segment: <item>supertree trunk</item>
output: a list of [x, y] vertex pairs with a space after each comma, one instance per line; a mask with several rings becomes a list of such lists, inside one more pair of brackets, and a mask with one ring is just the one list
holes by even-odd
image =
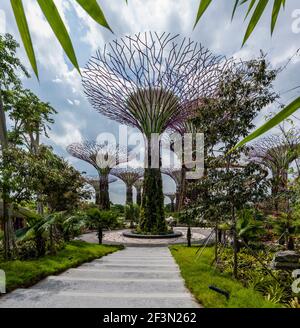
[[96, 206], [97, 204], [100, 208], [100, 192], [97, 190], [96, 189], [95, 196], [95, 200]]
[[179, 196], [177, 211], [180, 211], [182, 209], [184, 200], [186, 195], [186, 169], [183, 167], [182, 166], [181, 173], [181, 180], [179, 192]]
[[136, 202], [138, 206], [141, 206], [142, 201], [142, 197], [141, 188], [137, 188]]
[[167, 231], [167, 227], [164, 216], [164, 198], [162, 186], [162, 178], [160, 168], [151, 168], [151, 150], [150, 141], [148, 138], [148, 156], [147, 154], [148, 165], [145, 170], [144, 177], [143, 193], [142, 206], [142, 214], [140, 223], [140, 227], [143, 232], [155, 234], [162, 233]]
[[132, 204], [133, 202], [133, 190], [132, 185], [126, 185], [126, 204]]
[[99, 205], [101, 209], [105, 210], [109, 210], [110, 208], [109, 189], [108, 178], [108, 174], [101, 174], [100, 177], [99, 182], [100, 186], [99, 197]]
[[171, 200], [171, 212], [175, 212], [175, 207], [174, 200]]

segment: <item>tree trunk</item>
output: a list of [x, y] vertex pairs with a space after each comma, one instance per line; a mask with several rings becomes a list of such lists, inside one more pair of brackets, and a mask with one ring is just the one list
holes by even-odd
[[44, 214], [44, 205], [42, 199], [41, 194], [38, 193], [37, 196], [37, 211], [39, 215], [43, 216]]
[[133, 204], [133, 190], [132, 185], [126, 185], [126, 204]]
[[[10, 207], [9, 198], [10, 193], [9, 182], [9, 177], [6, 172], [3, 175], [2, 197], [3, 205], [2, 220], [2, 224], [4, 228], [4, 255], [7, 260], [12, 257], [14, 253], [15, 249], [15, 235], [11, 216], [9, 212]], [[1, 83], [0, 86], [0, 141], [2, 153], [2, 160], [4, 168], [6, 165], [6, 158], [5, 153], [8, 149], [8, 141], [6, 121], [2, 96]]]
[[191, 229], [190, 225], [188, 225], [187, 232], [187, 246], [190, 247], [191, 247], [191, 238], [192, 234], [191, 233]]
[[167, 225], [165, 221], [164, 214], [164, 198], [162, 186], [162, 178], [160, 168], [151, 168], [151, 141], [149, 138], [147, 141], [147, 167], [144, 173], [143, 193], [142, 204], [142, 213], [140, 223], [140, 229], [145, 233], [150, 233], [154, 234], [166, 232], [167, 230]]
[[182, 209], [184, 202], [184, 201], [186, 194], [186, 168], [184, 167], [182, 167], [181, 172], [181, 181], [180, 185], [179, 194], [178, 206], [177, 211], [180, 211]]
[[177, 211], [179, 211], [179, 207], [180, 191], [180, 187], [178, 186], [176, 186], [176, 194], [175, 209]]
[[234, 278], [237, 278], [238, 276], [238, 242], [237, 237], [236, 224], [235, 209], [233, 205], [232, 206], [232, 223], [233, 241], [233, 274]]
[[136, 188], [137, 193], [136, 197], [136, 201], [137, 205], [141, 206], [142, 200], [141, 188]]
[[220, 239], [218, 225], [216, 222], [215, 231], [215, 258], [214, 260], [217, 265], [218, 263], [218, 247], [219, 237]]
[[99, 190], [96, 190], [95, 188], [95, 204], [99, 206], [100, 208], [100, 194]]
[[98, 235], [98, 243], [101, 244], [102, 244], [103, 237], [103, 233], [102, 226], [99, 225], [98, 228], [97, 237]]
[[104, 210], [109, 210], [110, 208], [109, 189], [108, 178], [108, 174], [101, 174], [100, 177], [99, 185], [100, 189], [100, 197], [99, 195], [100, 201], [100, 208]]
[[175, 212], [174, 200], [171, 200], [171, 211], [172, 213]]

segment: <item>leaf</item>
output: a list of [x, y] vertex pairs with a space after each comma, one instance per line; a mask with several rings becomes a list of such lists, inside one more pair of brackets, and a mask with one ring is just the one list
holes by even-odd
[[251, 0], [251, 2], [249, 6], [246, 14], [244, 20], [246, 20], [252, 9], [256, 1], [257, 0]]
[[244, 37], [243, 44], [241, 45], [244, 45], [247, 40], [250, 36], [257, 24], [268, 3], [268, 0], [259, 0], [248, 26]]
[[60, 43], [66, 54], [74, 66], [80, 74], [80, 70], [75, 53], [71, 40], [66, 28], [56, 7], [53, 0], [37, 0], [38, 3], [48, 22], [56, 37]]
[[271, 26], [271, 34], [272, 36], [275, 27], [278, 16], [281, 6], [283, 3], [283, 1], [281, 0], [274, 0], [274, 4], [272, 13]]
[[30, 62], [32, 68], [37, 78], [38, 79], [39, 79], [38, 75], [38, 71], [35, 54], [34, 51], [30, 34], [27, 21], [25, 14], [23, 5], [22, 0], [11, 0], [11, 4], [16, 21], [21, 38], [24, 45], [27, 56]]
[[195, 27], [202, 16], [210, 4], [212, 0], [201, 0], [201, 2], [200, 2], [198, 11], [196, 19], [194, 26], [194, 29]]
[[235, 2], [232, 14], [231, 18], [231, 22], [233, 20], [236, 10], [240, 0], [235, 0]]
[[76, 0], [79, 5], [87, 12], [89, 16], [95, 20], [98, 24], [107, 28], [111, 31], [112, 31], [106, 20], [102, 10], [98, 4], [96, 0], [88, 0], [90, 1], [82, 0]]
[[258, 137], [264, 133], [268, 131], [280, 123], [291, 115], [298, 109], [300, 108], [300, 97], [296, 99], [277, 114], [272, 118], [245, 138], [236, 145], [230, 152], [231, 152], [239, 147], [240, 147]]

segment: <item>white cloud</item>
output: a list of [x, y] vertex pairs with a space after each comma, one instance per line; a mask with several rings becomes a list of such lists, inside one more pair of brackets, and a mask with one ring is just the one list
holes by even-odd
[[57, 77], [51, 81], [54, 83], [58, 83], [57, 84], [63, 83], [62, 79], [61, 79]]
[[66, 147], [72, 143], [76, 142], [80, 142], [83, 140], [82, 135], [79, 128], [75, 125], [69, 122], [62, 122], [63, 134], [59, 134], [55, 133], [52, 131], [49, 132], [49, 136], [52, 142], [58, 146], [59, 146], [65, 149]]
[[284, 51], [280, 53], [279, 53], [271, 58], [271, 62], [275, 67], [281, 64], [283, 64], [287, 62], [287, 61], [291, 59], [291, 63], [294, 64], [295, 64], [300, 61], [299, 50], [300, 49], [296, 44], [294, 45], [293, 45]]

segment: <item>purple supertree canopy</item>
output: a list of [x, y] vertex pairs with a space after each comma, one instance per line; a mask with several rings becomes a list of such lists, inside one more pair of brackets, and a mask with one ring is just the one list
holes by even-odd
[[[96, 190], [100, 189], [99, 181], [99, 177], [97, 176], [86, 176], [88, 177], [84, 177], [84, 178], [89, 185], [90, 185]], [[108, 182], [109, 184], [114, 182], [118, 179], [110, 175], [108, 177]]]
[[300, 157], [300, 135], [299, 131], [293, 131], [295, 132], [285, 135], [274, 135], [263, 138], [256, 142], [252, 144], [249, 153], [251, 159], [256, 162], [264, 165], [273, 171], [275, 171], [281, 168], [288, 168], [289, 164], [295, 160]]
[[173, 179], [175, 183], [177, 188], [181, 185], [182, 181], [182, 170], [180, 169], [170, 169], [164, 168], [163, 170], [162, 168], [162, 173], [166, 175], [167, 175]]
[[214, 55], [200, 44], [189, 39], [165, 33], [159, 34], [150, 32], [125, 37], [107, 44], [102, 52], [98, 51], [94, 57], [90, 60], [83, 72], [83, 84], [87, 97], [94, 108], [104, 115], [121, 123], [136, 127], [147, 136], [151, 133], [162, 133], [169, 127], [190, 117], [199, 106], [200, 99], [213, 97], [223, 71], [227, 68], [229, 62], [223, 57]]
[[94, 166], [98, 171], [105, 169], [111, 168], [119, 164], [127, 161], [127, 154], [126, 150], [119, 146], [107, 145], [103, 143], [98, 143], [95, 141], [85, 141], [78, 143], [74, 143], [68, 146], [67, 149], [68, 153], [77, 158], [87, 162]]
[[111, 175], [112, 175], [120, 179], [128, 186], [133, 186], [139, 179], [143, 177], [144, 171], [142, 168], [133, 168], [129, 167], [127, 168], [115, 168], [111, 170]]
[[163, 194], [171, 200], [172, 203], [174, 201], [176, 197], [176, 193], [165, 193]]

